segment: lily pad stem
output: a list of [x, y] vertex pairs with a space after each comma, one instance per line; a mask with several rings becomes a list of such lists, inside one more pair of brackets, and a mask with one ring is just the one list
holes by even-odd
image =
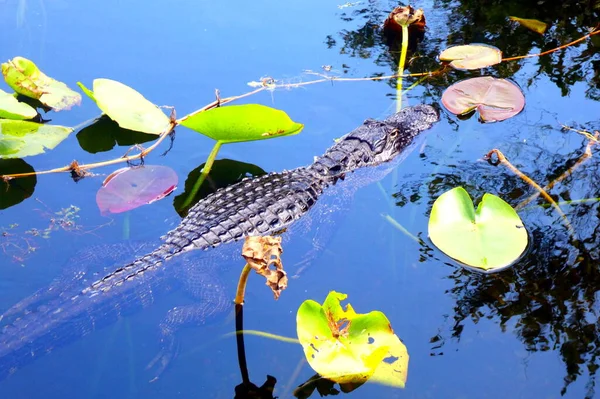
[[223, 145], [222, 141], [217, 141], [214, 146], [206, 161], [201, 174], [195, 183], [191, 191], [186, 198], [183, 204], [182, 203], [182, 208], [187, 208], [196, 196], [197, 193], [203, 183], [210, 172], [211, 169], [222, 143]]
[[245, 347], [243, 333], [243, 307], [245, 292], [249, 274], [252, 269], [247, 263], [241, 272], [234, 302], [235, 303], [236, 319], [236, 337], [238, 356], [238, 360], [243, 383], [248, 385], [250, 382], [245, 353]]
[[405, 66], [406, 56], [408, 45], [408, 25], [401, 25], [402, 29], [402, 43], [399, 64], [398, 68], [397, 91], [396, 113], [402, 109], [402, 97], [403, 77], [403, 73]]

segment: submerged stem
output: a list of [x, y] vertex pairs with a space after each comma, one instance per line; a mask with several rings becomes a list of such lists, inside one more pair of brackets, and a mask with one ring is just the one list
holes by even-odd
[[243, 332], [243, 306], [246, 287], [250, 271], [253, 269], [246, 263], [240, 275], [234, 303], [235, 303], [236, 319], [236, 339], [238, 355], [238, 361], [242, 378], [243, 384], [249, 384], [250, 382], [245, 353], [245, 346]]

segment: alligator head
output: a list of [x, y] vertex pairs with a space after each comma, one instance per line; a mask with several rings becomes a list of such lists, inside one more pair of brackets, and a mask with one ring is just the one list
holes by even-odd
[[[433, 124], [439, 120], [438, 112], [431, 106], [427, 105], [419, 105], [411, 107], [405, 108], [382, 121], [367, 121], [364, 123], [372, 128], [354, 131], [359, 135], [361, 140], [369, 144], [371, 148], [373, 158], [371, 162], [375, 164], [390, 161], [409, 147], [415, 137], [424, 131], [429, 129]], [[353, 137], [349, 134], [348, 138]]]
[[344, 173], [367, 166], [372, 166], [393, 160], [401, 160], [400, 154], [406, 155], [416, 136], [428, 129], [439, 120], [438, 112], [430, 105], [418, 105], [412, 107], [408, 107], [382, 121], [368, 119], [360, 126], [342, 138], [310, 167], [313, 171], [326, 178], [336, 178]]

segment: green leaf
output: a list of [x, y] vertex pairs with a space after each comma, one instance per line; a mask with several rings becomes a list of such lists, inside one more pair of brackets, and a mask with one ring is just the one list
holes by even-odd
[[509, 19], [518, 23], [524, 27], [533, 31], [540, 34], [544, 34], [546, 30], [548, 25], [541, 21], [534, 19], [527, 19], [511, 16], [509, 16]]
[[74, 130], [71, 128], [53, 125], [45, 125], [27, 121], [13, 120], [0, 120], [0, 158], [21, 158], [27, 156], [36, 155], [45, 152], [46, 149], [53, 149], [69, 135]]
[[69, 109], [75, 105], [79, 105], [81, 101], [81, 95], [69, 88], [66, 84], [51, 78], [46, 75], [31, 61], [22, 57], [16, 57], [2, 64], [2, 72], [8, 85], [18, 93], [38, 100], [45, 105], [57, 111]]
[[450, 66], [456, 69], [464, 70], [479, 69], [500, 63], [502, 60], [502, 53], [498, 48], [484, 44], [470, 44], [466, 45], [459, 45], [450, 47], [443, 51], [439, 56], [441, 61], [450, 61]]
[[15, 119], [17, 120], [30, 119], [34, 118], [37, 114], [37, 111], [32, 107], [27, 104], [20, 102], [11, 94], [7, 93], [0, 89], [0, 118]]
[[452, 85], [445, 90], [442, 96], [442, 103], [449, 111], [457, 115], [465, 115], [475, 110], [479, 111], [480, 120], [484, 122], [493, 122], [505, 120], [516, 115], [521, 112], [525, 104], [525, 99], [523, 94], [519, 87], [508, 80], [495, 78], [487, 76], [462, 80]]
[[476, 211], [469, 195], [461, 186], [448, 191], [437, 198], [433, 205], [428, 225], [429, 235], [433, 243], [442, 251], [449, 256], [472, 267], [488, 272], [498, 271], [509, 266], [518, 259], [525, 249], [528, 242], [528, 234], [521, 220], [515, 210], [499, 197], [486, 193]]
[[121, 128], [157, 135], [167, 130], [170, 124], [170, 119], [166, 116], [162, 110], [142, 96], [140, 93], [128, 86], [116, 81], [108, 79], [95, 79], [93, 82], [93, 92], [88, 89], [80, 82], [78, 82], [79, 87], [90, 97], [105, 114], [118, 123]]
[[289, 116], [283, 111], [257, 104], [227, 106], [215, 108], [186, 116], [180, 121], [182, 125], [223, 143], [229, 143], [259, 140], [297, 134], [303, 129], [304, 125], [291, 120]]
[[298, 338], [304, 350], [305, 356], [312, 368], [323, 377], [342, 384], [362, 384], [368, 380], [397, 387], [405, 387], [409, 357], [406, 348], [393, 332], [389, 320], [382, 312], [374, 311], [367, 314], [357, 314], [349, 303], [343, 310], [340, 301], [347, 299], [347, 295], [331, 291], [321, 307], [316, 301], [306, 300], [300, 307], [297, 314], [297, 330]]

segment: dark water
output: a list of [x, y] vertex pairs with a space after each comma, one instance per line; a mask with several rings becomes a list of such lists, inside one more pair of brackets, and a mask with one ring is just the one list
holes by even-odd
[[[600, 60], [597, 39], [543, 58], [502, 64], [483, 72], [493, 76], [510, 78], [520, 85], [527, 99], [524, 112], [502, 123], [481, 124], [474, 118], [462, 121], [447, 113], [427, 137], [425, 145], [379, 183], [361, 189], [324, 251], [275, 304], [259, 279], [250, 278], [245, 327], [295, 337], [295, 312], [304, 299], [323, 300], [330, 289], [347, 293], [356, 311], [383, 310], [410, 352], [409, 375], [405, 391], [369, 383], [352, 393], [352, 397], [477, 398], [521, 398], [594, 397], [600, 347], [597, 298], [600, 287], [598, 264], [598, 161], [595, 155], [550, 193], [558, 201], [593, 199], [564, 207], [579, 240], [570, 238], [556, 213], [537, 202], [520, 213], [533, 242], [525, 257], [513, 269], [487, 277], [463, 269], [436, 249], [427, 241], [427, 220], [434, 198], [456, 185], [463, 185], [477, 200], [485, 191], [502, 196], [514, 206], [534, 191], [504, 167], [494, 167], [480, 159], [492, 148], [498, 148], [524, 172], [543, 185], [561, 174], [578, 160], [587, 142], [580, 134], [561, 131], [561, 123], [591, 131], [599, 128]], [[314, 79], [303, 70], [322, 71], [322, 65], [332, 65], [332, 73], [352, 77], [392, 74], [396, 60], [389, 53], [377, 27], [396, 3], [365, 1], [343, 9], [341, 2], [88, 2], [29, 0], [0, 1], [0, 60], [20, 55], [34, 60], [46, 73], [73, 86], [78, 80], [88, 84], [96, 77], [114, 78], [139, 90], [154, 103], [175, 106], [181, 116], [213, 100], [215, 87], [226, 97], [251, 90], [246, 83], [269, 75], [287, 84]], [[146, 310], [39, 359], [0, 383], [1, 398], [98, 398], [233, 397], [233, 389], [240, 381], [234, 339], [223, 336], [234, 329], [231, 317], [206, 327], [183, 331], [179, 356], [156, 383], [145, 367], [158, 351], [157, 325], [170, 307], [192, 302], [184, 293], [175, 293]], [[101, 175], [75, 183], [66, 175], [39, 176], [33, 197], [0, 211], [0, 224], [7, 232], [0, 256], [0, 307], [2, 311], [51, 281], [79, 248], [126, 239], [153, 240], [173, 227], [180, 219], [169, 198], [112, 218], [100, 216], [94, 195], [111, 167], [93, 171]], [[424, 9], [429, 28], [409, 71], [414, 72], [436, 69], [435, 57], [446, 45], [481, 42], [498, 46], [509, 56], [539, 52], [576, 39], [598, 21], [598, 5], [571, 2], [457, 2], [433, 1], [413, 4]], [[329, 82], [266, 93], [243, 100], [278, 107], [306, 126], [300, 136], [223, 147], [219, 156], [257, 165], [267, 172], [308, 164], [337, 138], [370, 117], [382, 117], [394, 111], [394, 82]], [[277, 377], [276, 395], [290, 398], [293, 388], [313, 375], [299, 346], [253, 337], [245, 338], [251, 378], [260, 385], [267, 373]], [[186, 175], [203, 163], [213, 143], [184, 128], [178, 129], [173, 148], [165, 158], [154, 152], [145, 162], [168, 165], [178, 172], [181, 192]], [[127, 146], [92, 155], [82, 150], [75, 134], [50, 153], [25, 160], [38, 171], [71, 162], [99, 161], [122, 155]], [[438, 103], [445, 86], [481, 72], [454, 72], [425, 81], [406, 96], [405, 104]], [[66, 112], [48, 114], [54, 123], [73, 126], [98, 115], [98, 109], [86, 98], [82, 106]], [[542, 37], [506, 21], [509, 14], [552, 22], [549, 32]], [[73, 226], [50, 221], [70, 205], [78, 208]], [[427, 243], [422, 246], [393, 227], [381, 214], [389, 215]], [[289, 245], [284, 256], [301, 257], [300, 246]], [[48, 238], [27, 233], [33, 228], [41, 231], [52, 227]]]

